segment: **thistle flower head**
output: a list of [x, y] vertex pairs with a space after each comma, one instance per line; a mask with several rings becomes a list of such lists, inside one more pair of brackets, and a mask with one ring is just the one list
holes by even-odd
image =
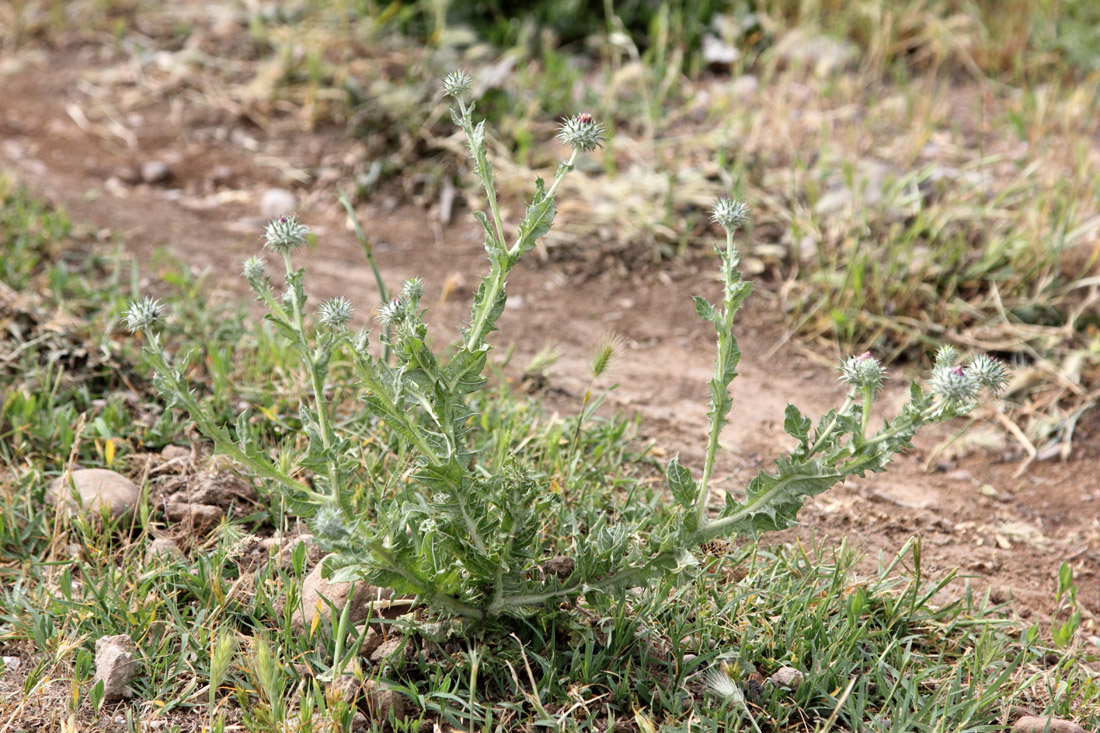
[[995, 394], [1000, 393], [1008, 379], [1007, 371], [1002, 363], [984, 354], [979, 354], [970, 358], [967, 363], [966, 370], [981, 386], [986, 388]]
[[350, 534], [350, 530], [345, 519], [337, 509], [329, 506], [324, 506], [317, 511], [313, 518], [311, 529], [316, 537], [331, 542], [338, 542], [344, 539]]
[[718, 224], [730, 233], [743, 226], [748, 219], [750, 208], [743, 202], [726, 197], [715, 201], [712, 207], [712, 221]]
[[949, 367], [954, 365], [958, 361], [959, 353], [955, 347], [946, 343], [938, 349], [935, 358], [934, 363], [935, 367], [945, 366]]
[[263, 276], [265, 269], [265, 265], [262, 259], [256, 256], [252, 256], [242, 264], [242, 273], [245, 278], [251, 282], [259, 280]]
[[597, 123], [590, 113], [580, 113], [560, 124], [557, 139], [575, 150], [589, 152], [602, 147], [603, 142], [607, 140], [605, 127], [601, 124]]
[[463, 70], [454, 70], [446, 75], [443, 80], [442, 84], [445, 95], [458, 98], [470, 89], [472, 84], [472, 79], [470, 75]]
[[264, 246], [281, 254], [286, 254], [304, 245], [309, 231], [307, 227], [303, 225], [293, 216], [287, 217], [283, 216], [273, 220], [266, 225], [264, 234], [265, 240]]
[[977, 397], [983, 385], [974, 376], [961, 366], [948, 364], [944, 362], [937, 362], [929, 381], [929, 387], [946, 402], [963, 405], [973, 402]]
[[381, 322], [386, 326], [399, 326], [405, 319], [407, 314], [404, 303], [401, 298], [395, 298], [380, 309], [378, 317]]
[[873, 394], [880, 388], [886, 377], [884, 368], [878, 360], [868, 351], [860, 355], [851, 357], [843, 361], [839, 369], [841, 373], [839, 380], [859, 391], [870, 389]]
[[338, 297], [323, 302], [319, 308], [318, 316], [321, 323], [329, 327], [338, 329], [344, 327], [351, 317], [354, 310], [349, 300], [343, 297]]
[[144, 299], [130, 303], [124, 315], [125, 326], [132, 332], [147, 329], [160, 318], [163, 307], [158, 300], [150, 297], [145, 297]]
[[423, 294], [424, 290], [424, 283], [422, 279], [418, 277], [414, 277], [405, 281], [402, 290], [402, 297], [414, 304], [418, 302]]

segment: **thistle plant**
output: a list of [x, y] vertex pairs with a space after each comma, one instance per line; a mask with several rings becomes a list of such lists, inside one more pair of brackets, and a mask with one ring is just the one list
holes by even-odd
[[[680, 572], [696, 564], [695, 548], [716, 537], [753, 535], [790, 526], [804, 501], [850, 476], [883, 469], [925, 423], [949, 419], [973, 409], [982, 388], [999, 389], [1005, 378], [1003, 366], [981, 355], [960, 365], [954, 349], [940, 350], [927, 392], [915, 383], [899, 416], [868, 436], [870, 409], [886, 374], [870, 353], [843, 362], [840, 379], [850, 388], [846, 401], [814, 424], [789, 404], [783, 425], [796, 444], [792, 452], [750, 482], [742, 499], [729, 492], [718, 506], [712, 506], [712, 482], [721, 433], [733, 406], [729, 391], [741, 354], [732, 328], [738, 310], [752, 290], [741, 278], [735, 235], [749, 217], [744, 204], [723, 198], [713, 206], [713, 221], [725, 231], [725, 244], [717, 248], [721, 299], [715, 304], [696, 296], [695, 311], [716, 329], [717, 356], [712, 380], [706, 455], [699, 480], [674, 458], [665, 474], [674, 506], [661, 517], [625, 524], [601, 512], [578, 540], [569, 571], [538, 572], [554, 551], [545, 522], [552, 504], [561, 501], [542, 477], [515, 460], [491, 467], [475, 447], [477, 393], [485, 389], [489, 337], [505, 307], [507, 274], [550, 228], [556, 214], [555, 195], [580, 154], [599, 148], [605, 129], [586, 113], [563, 122], [557, 138], [572, 150], [548, 187], [540, 177], [514, 237], [506, 239], [482, 122], [473, 121], [474, 105], [466, 101], [470, 76], [456, 71], [444, 80], [444, 92], [455, 100], [452, 119], [465, 133], [468, 151], [485, 197], [486, 210], [474, 213], [482, 226], [489, 267], [475, 294], [469, 322], [455, 351], [445, 359], [430, 348], [422, 306], [424, 283], [413, 277], [379, 310], [382, 346], [391, 357], [373, 357], [368, 332], [351, 333], [352, 302], [340, 297], [309, 313], [302, 272], [291, 259], [309, 232], [293, 217], [274, 220], [265, 230], [265, 247], [282, 259], [284, 272], [278, 293], [259, 258], [248, 259], [241, 271], [268, 312], [267, 319], [292, 348], [310, 387], [298, 410], [308, 448], [293, 460], [275, 460], [249, 439], [247, 411], [232, 430], [217, 421], [198, 400], [184, 378], [189, 357], [171, 358], [162, 347], [153, 326], [163, 309], [149, 299], [132, 304], [125, 323], [147, 335], [145, 353], [170, 404], [184, 409], [218, 450], [285, 495], [290, 509], [310, 518], [313, 533], [330, 553], [325, 566], [334, 581], [362, 580], [411, 595], [441, 613], [474, 620], [527, 615], [548, 604], [645, 584], [662, 574]], [[394, 492], [392, 483], [361, 475], [358, 438], [337, 424], [323, 386], [335, 357], [348, 361], [354, 370], [359, 408], [380, 419], [411, 460], [408, 485]]]

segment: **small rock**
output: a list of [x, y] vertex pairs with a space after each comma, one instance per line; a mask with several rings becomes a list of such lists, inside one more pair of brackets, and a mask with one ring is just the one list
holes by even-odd
[[166, 486], [166, 490], [170, 488], [171, 492], [167, 499], [167, 503], [185, 503], [209, 505], [225, 509], [234, 504], [254, 502], [257, 498], [256, 489], [248, 482], [229, 471], [206, 471], [180, 478]]
[[401, 661], [409, 659], [413, 656], [414, 652], [412, 645], [408, 643], [400, 636], [394, 636], [383, 641], [371, 654], [369, 658], [373, 663], [378, 664]]
[[352, 733], [368, 733], [370, 726], [368, 718], [361, 711], [356, 711], [352, 718], [351, 725], [351, 729]]
[[54, 480], [46, 489], [46, 501], [53, 504], [57, 503], [59, 495], [63, 495], [69, 506], [77, 509], [79, 505], [92, 516], [97, 516], [103, 511], [109, 512], [112, 518], [119, 518], [128, 513], [141, 497], [139, 487], [124, 476], [114, 471], [103, 469], [77, 469], [71, 473], [72, 484], [80, 498], [79, 502], [74, 500], [67, 485], [63, 486], [64, 476]]
[[0, 657], [0, 661], [4, 670], [13, 672], [19, 669], [21, 662], [20, 657], [8, 656]]
[[792, 667], [784, 666], [778, 670], [767, 679], [768, 684], [775, 686], [792, 690], [796, 690], [803, 682], [804, 676], [802, 672]]
[[400, 720], [405, 717], [405, 696], [375, 680], [368, 680], [363, 686], [366, 696], [367, 708], [372, 718], [377, 721], [383, 721], [391, 719]]
[[304, 580], [300, 607], [292, 614], [292, 626], [299, 629], [309, 628], [320, 603], [319, 611], [325, 618], [331, 613], [326, 600], [340, 612], [351, 597], [350, 622], [354, 624], [365, 620], [371, 615], [374, 601], [387, 600], [393, 595], [391, 590], [378, 588], [361, 581], [352, 583], [332, 583], [322, 577], [323, 563], [316, 566]]
[[142, 163], [140, 171], [141, 180], [148, 184], [155, 184], [165, 182], [172, 178], [173, 172], [170, 166], [165, 162], [158, 160], [151, 160]]
[[167, 538], [157, 538], [152, 541], [146, 551], [146, 562], [149, 563], [159, 559], [169, 562], [182, 558], [184, 555], [174, 540]]
[[1012, 726], [1011, 730], [1015, 733], [1043, 733], [1047, 731], [1051, 733], [1087, 733], [1084, 729], [1071, 721], [1055, 718], [1050, 718], [1042, 716], [1027, 715], [1018, 719]]
[[96, 670], [92, 683], [94, 687], [101, 679], [104, 683], [104, 700], [112, 701], [132, 697], [132, 692], [126, 687], [137, 671], [137, 650], [130, 638], [125, 634], [101, 637], [96, 642], [96, 653], [95, 658]]
[[141, 182], [141, 172], [138, 168], [131, 166], [124, 166], [117, 169], [113, 175], [121, 181], [132, 186]]
[[189, 459], [191, 455], [191, 451], [188, 447], [173, 445], [166, 445], [161, 452], [161, 457], [168, 461], [180, 459]]
[[293, 555], [299, 545], [305, 544], [306, 560], [306, 565], [311, 567], [316, 565], [323, 558], [324, 552], [316, 542], [311, 534], [304, 534], [293, 537], [285, 538], [274, 537], [263, 540], [261, 544], [269, 553], [270, 559], [281, 567], [289, 568], [292, 562]]
[[371, 626], [367, 631], [360, 646], [359, 652], [359, 656], [369, 659], [382, 643], [385, 639], [378, 630]]
[[294, 214], [297, 206], [297, 200], [293, 193], [285, 189], [279, 188], [273, 188], [265, 191], [261, 198], [260, 207], [262, 215], [268, 219]]
[[350, 706], [354, 705], [360, 694], [363, 688], [362, 683], [352, 675], [345, 674], [330, 684], [328, 690], [330, 698], [337, 699], [342, 699], [346, 704]]
[[204, 527], [219, 523], [224, 515], [224, 510], [216, 506], [194, 503], [183, 503], [173, 502], [165, 505], [165, 515], [169, 520], [177, 522], [189, 521], [195, 526]]

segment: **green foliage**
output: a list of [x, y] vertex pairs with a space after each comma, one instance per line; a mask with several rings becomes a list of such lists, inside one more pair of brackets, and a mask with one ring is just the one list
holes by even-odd
[[[324, 303], [312, 326], [307, 322], [304, 272], [293, 267], [291, 254], [305, 233], [293, 219], [268, 226], [268, 247], [283, 256], [285, 289], [279, 298], [256, 260], [245, 264], [245, 275], [268, 312], [267, 320], [290, 346], [310, 383], [310, 395], [297, 409], [308, 447], [288, 468], [249, 439], [249, 414], [240, 414], [234, 431], [206, 410], [185, 381], [189, 356], [172, 361], [154, 333], [148, 332], [147, 358], [157, 371], [156, 384], [174, 406], [183, 407], [216, 448], [282, 490], [290, 510], [313, 516], [313, 532], [332, 554], [326, 565], [334, 581], [361, 580], [416, 596], [434, 609], [469, 619], [528, 616], [543, 606], [593, 593], [613, 594], [696, 566], [695, 547], [714, 538], [758, 534], [791, 526], [803, 502], [849, 476], [884, 470], [892, 455], [905, 449], [922, 424], [966, 413], [980, 384], [951, 358], [938, 365], [941, 381], [976, 388], [945, 392], [937, 401], [916, 386], [898, 418], [868, 438], [865, 434], [874, 388], [855, 384], [845, 406], [825, 416], [814, 431], [794, 407], [788, 407], [786, 423], [799, 444], [793, 453], [749, 482], [743, 501], [728, 493], [722, 509], [711, 518], [710, 482], [719, 446], [719, 436], [733, 406], [729, 391], [741, 355], [733, 330], [735, 315], [753, 288], [741, 279], [734, 233], [747, 217], [747, 207], [727, 199], [716, 203], [713, 219], [727, 230], [726, 247], [718, 249], [723, 296], [718, 306], [696, 297], [697, 313], [715, 326], [718, 351], [712, 380], [707, 451], [700, 482], [674, 459], [665, 476], [678, 507], [630, 519], [600, 513], [584, 528], [568, 573], [542, 570], [551, 555], [546, 533], [563, 530], [545, 524], [562, 500], [547, 486], [547, 478], [515, 458], [506, 443], [491, 456], [476, 449], [481, 418], [474, 399], [485, 390], [488, 340], [506, 303], [506, 277], [519, 260], [549, 230], [555, 215], [555, 193], [580, 153], [602, 143], [602, 128], [585, 114], [563, 123], [559, 137], [574, 148], [549, 187], [540, 179], [511, 245], [505, 241], [483, 122], [475, 123], [464, 99], [470, 77], [457, 71], [443, 85], [458, 104], [452, 119], [466, 134], [468, 151], [485, 194], [488, 210], [479, 213], [490, 269], [475, 293], [470, 322], [457, 349], [446, 359], [435, 353], [428, 343], [419, 279], [407, 281], [400, 296], [382, 307], [383, 343], [393, 360], [369, 353], [366, 334], [351, 335], [344, 326], [351, 307], [346, 301]], [[394, 492], [388, 482], [363, 481], [354, 435], [335, 428], [336, 411], [323, 389], [335, 360], [349, 359], [359, 400], [397, 438], [411, 484]], [[126, 318], [133, 326], [147, 325], [158, 304], [136, 301]], [[570, 451], [574, 452], [590, 394], [586, 396]], [[983, 362], [985, 371], [998, 374], [999, 365]], [[878, 363], [862, 362], [855, 375]], [[576, 463], [571, 460], [566, 478], [571, 481]]]

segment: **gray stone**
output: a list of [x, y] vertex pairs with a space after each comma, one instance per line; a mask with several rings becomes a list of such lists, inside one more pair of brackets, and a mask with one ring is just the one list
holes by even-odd
[[1085, 729], [1072, 722], [1067, 720], [1042, 716], [1027, 715], [1014, 722], [1011, 729], [1015, 733], [1043, 733], [1047, 731], [1051, 733], [1086, 733]]
[[285, 189], [279, 188], [274, 188], [266, 190], [261, 198], [260, 205], [261, 213], [264, 218], [271, 219], [294, 214], [297, 206], [297, 200], [293, 193]]
[[792, 667], [784, 666], [778, 670], [768, 678], [767, 682], [772, 685], [783, 688], [787, 688], [791, 690], [796, 690], [801, 684], [804, 678], [802, 672]]
[[132, 697], [132, 693], [127, 686], [137, 671], [137, 651], [131, 639], [126, 635], [100, 637], [96, 642], [96, 653], [95, 658], [96, 670], [92, 683], [94, 687], [101, 679], [104, 684], [104, 700], [112, 701]]
[[168, 562], [183, 558], [183, 554], [174, 540], [167, 538], [157, 538], [152, 541], [146, 551], [146, 562], [152, 562], [159, 559]]
[[371, 679], [366, 681], [362, 687], [365, 694], [367, 707], [371, 717], [376, 721], [385, 721], [391, 718], [398, 720], [405, 719], [405, 696], [375, 680]]
[[139, 500], [140, 490], [138, 486], [124, 476], [114, 471], [103, 469], [79, 469], [73, 471], [71, 475], [72, 482], [80, 501], [73, 500], [69, 485], [63, 483], [65, 476], [60, 477], [49, 484], [45, 494], [47, 502], [55, 505], [61, 497], [72, 508], [80, 507], [91, 516], [97, 516], [103, 511], [108, 511], [112, 518], [118, 518], [127, 514]]

